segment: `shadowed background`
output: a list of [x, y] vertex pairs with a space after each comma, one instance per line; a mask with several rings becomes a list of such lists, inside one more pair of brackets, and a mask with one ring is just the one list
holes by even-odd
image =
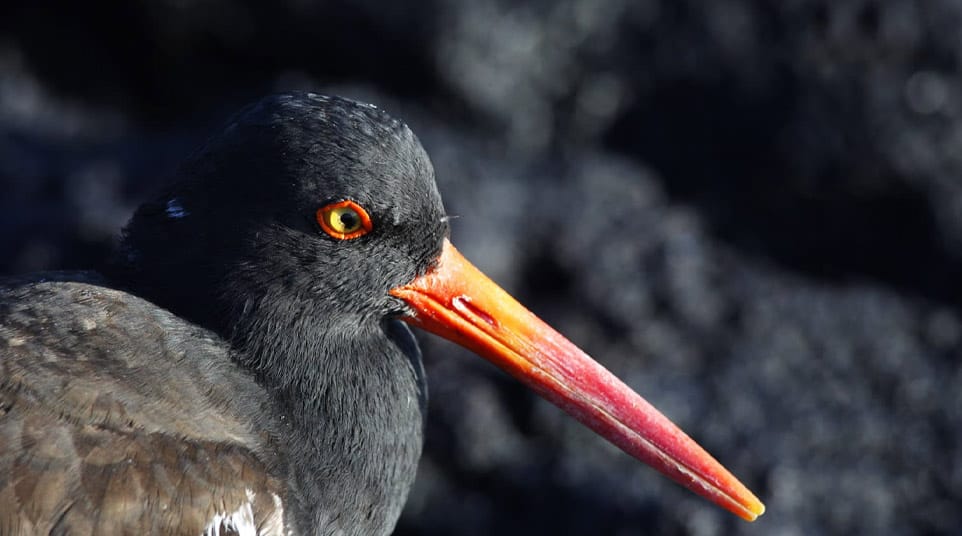
[[398, 535], [628, 534], [960, 534], [962, 524], [962, 174], [962, 3], [956, 1], [564, 0], [556, 1], [436, 0], [415, 5], [376, 1], [166, 1], [49, 7], [42, 2], [4, 2], [0, 15], [0, 274], [98, 266], [132, 209], [170, 178], [177, 164], [239, 106], [268, 92], [303, 88], [375, 102], [411, 125], [433, 158], [458, 247], [488, 274], [631, 385], [713, 453], [766, 502], [769, 510], [755, 525], [740, 522], [626, 456], [467, 351], [423, 336], [431, 399], [425, 456]]

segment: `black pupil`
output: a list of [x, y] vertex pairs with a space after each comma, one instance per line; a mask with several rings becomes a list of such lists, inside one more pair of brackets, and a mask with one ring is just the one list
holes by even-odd
[[359, 217], [356, 213], [349, 211], [345, 211], [340, 214], [339, 217], [341, 224], [347, 229], [351, 229], [358, 225], [359, 221]]

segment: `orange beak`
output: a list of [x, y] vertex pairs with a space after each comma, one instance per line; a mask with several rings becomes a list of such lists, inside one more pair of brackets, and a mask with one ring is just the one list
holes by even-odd
[[405, 318], [408, 322], [464, 346], [489, 360], [629, 454], [647, 463], [684, 486], [750, 522], [764, 513], [765, 506], [742, 484], [703, 449], [656, 409], [607, 370], [520, 304], [464, 258], [446, 239], [439, 261], [432, 271], [389, 292], [414, 308], [415, 315]]

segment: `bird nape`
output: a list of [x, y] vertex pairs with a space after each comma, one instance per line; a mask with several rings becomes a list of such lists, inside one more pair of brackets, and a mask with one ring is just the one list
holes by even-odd
[[764, 505], [712, 457], [631, 389], [523, 307], [466, 261], [448, 241], [448, 224], [427, 155], [408, 127], [372, 106], [338, 98], [300, 93], [271, 96], [242, 110], [178, 171], [178, 178], [160, 197], [139, 207], [124, 231], [119, 251], [104, 273], [49, 273], [0, 283], [0, 533], [335, 534], [390, 534], [410, 489], [421, 450], [426, 394], [420, 354], [408, 323], [459, 343], [486, 358], [631, 455], [748, 521], [764, 513]]

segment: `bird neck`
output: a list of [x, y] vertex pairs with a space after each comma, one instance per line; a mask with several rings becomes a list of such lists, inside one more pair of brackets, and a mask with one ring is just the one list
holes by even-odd
[[388, 534], [392, 531], [413, 481], [422, 445], [423, 420], [419, 379], [420, 356], [404, 350], [417, 347], [400, 339], [393, 324], [360, 318], [318, 314], [317, 305], [273, 298], [268, 312], [250, 305], [234, 331], [241, 364], [253, 371], [262, 385], [275, 397], [292, 434], [286, 444], [295, 463], [289, 468], [295, 521], [306, 532], [357, 534]]

